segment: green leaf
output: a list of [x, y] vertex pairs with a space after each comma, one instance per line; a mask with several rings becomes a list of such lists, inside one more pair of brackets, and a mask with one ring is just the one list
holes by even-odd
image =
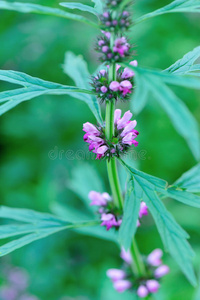
[[164, 14], [171, 13], [184, 12], [195, 13], [199, 13], [200, 11], [200, 0], [176, 0], [165, 6], [153, 12], [146, 14], [138, 19], [134, 22], [138, 23], [153, 17]]
[[140, 202], [142, 198], [142, 193], [141, 195], [137, 194], [138, 191], [139, 190], [135, 188], [133, 181], [133, 177], [131, 177], [128, 184], [128, 187], [125, 199], [124, 210], [123, 219], [119, 232], [119, 239], [120, 243], [124, 246], [125, 249], [130, 249], [131, 244], [133, 236], [134, 236], [137, 228], [137, 222], [139, 215], [140, 206]]
[[3, 206], [0, 209], [0, 218], [16, 220], [17, 221], [22, 222], [22, 224], [14, 224], [4, 225], [0, 226], [0, 238], [2, 239], [14, 236], [28, 234], [26, 233], [31, 233], [20, 238], [12, 241], [0, 247], [0, 256], [5, 255], [34, 241], [40, 239], [57, 232], [67, 229], [75, 229], [87, 226], [96, 226], [100, 222], [95, 220], [84, 222], [71, 223], [61, 218], [54, 216], [50, 214], [36, 212], [32, 210], [25, 209], [11, 208]]
[[149, 91], [146, 87], [146, 83], [142, 76], [139, 76], [136, 72], [135, 77], [135, 90], [132, 97], [131, 102], [131, 106], [132, 110], [135, 114], [139, 114], [143, 109], [145, 106], [148, 100], [149, 96]]
[[185, 188], [188, 192], [199, 193], [200, 193], [200, 164], [198, 164], [192, 168], [181, 176], [174, 184], [180, 186], [181, 188]]
[[[166, 185], [162, 184], [163, 181], [160, 182], [159, 179], [155, 180], [155, 177], [152, 176], [139, 171], [129, 166], [123, 161], [119, 159], [122, 164], [133, 178], [133, 189], [135, 189], [135, 195], [138, 199], [134, 201], [141, 201], [141, 199], [146, 203], [154, 219], [163, 242], [167, 251], [169, 251], [172, 256], [178, 264], [181, 269], [191, 283], [194, 285], [196, 284], [196, 280], [194, 272], [192, 265], [191, 260], [193, 256], [193, 252], [190, 247], [187, 241], [188, 236], [186, 232], [179, 226], [172, 216], [166, 209], [164, 205], [158, 195], [158, 192], [164, 193], [171, 190], [171, 188], [166, 189]], [[131, 209], [131, 205], [134, 203], [130, 203], [126, 210]], [[183, 198], [185, 197], [184, 190], [183, 192]]]
[[90, 108], [93, 112], [99, 122], [100, 122], [100, 110], [96, 97], [92, 96], [92, 91], [81, 88], [69, 86], [64, 85], [42, 80], [38, 78], [32, 77], [26, 74], [14, 71], [0, 70], [0, 80], [24, 86], [24, 88], [20, 88], [10, 91], [0, 92], [0, 103], [4, 103], [0, 107], [0, 115], [1, 115], [17, 105], [24, 101], [29, 100], [41, 95], [68, 95], [77, 99], [84, 101]]
[[0, 9], [15, 11], [23, 13], [36, 13], [40, 14], [51, 15], [64, 18], [82, 22], [92, 26], [98, 28], [98, 24], [97, 24], [90, 20], [82, 16], [73, 14], [60, 9], [34, 4], [30, 3], [10, 2], [4, 1], [0, 1]]
[[[194, 65], [194, 63], [200, 56], [200, 46], [198, 46], [188, 53], [183, 56], [184, 57], [180, 59], [164, 71], [168, 71], [168, 72], [181, 75], [186, 74], [191, 74], [191, 72], [196, 71], [200, 71], [200, 65]], [[196, 75], [196, 73], [193, 73], [193, 75]]]
[[63, 2], [61, 3], [60, 4], [60, 5], [69, 9], [77, 9], [83, 11], [88, 12], [92, 14], [97, 15], [98, 13], [96, 9], [88, 5], [85, 5], [81, 3], [69, 2]]
[[[172, 74], [168, 72], [160, 72], [156, 70], [145, 69], [131, 66], [127, 64], [122, 64], [127, 67], [133, 70], [136, 74], [137, 82], [136, 91], [137, 101], [140, 101], [140, 92], [142, 92], [142, 102], [145, 103], [148, 99], [149, 92], [151, 93], [158, 102], [164, 109], [170, 118], [175, 128], [180, 135], [184, 137], [196, 159], [199, 160], [200, 156], [200, 141], [199, 126], [197, 122], [191, 113], [186, 106], [174, 93], [166, 84], [178, 85], [185, 87], [200, 89], [200, 81], [198, 78], [194, 78], [190, 76], [183, 76]], [[139, 108], [141, 109], [143, 105]], [[134, 101], [133, 104], [134, 107]]]
[[[63, 67], [64, 72], [71, 78], [72, 78], [76, 85], [82, 88], [86, 89], [90, 89], [89, 79], [90, 77], [90, 73], [89, 73], [87, 65], [82, 56], [77, 56], [75, 55], [71, 52], [67, 52], [65, 56], [65, 59]], [[88, 104], [90, 108], [93, 112], [96, 117], [97, 121], [101, 124], [102, 124], [102, 120], [100, 107], [97, 99], [96, 96], [87, 94], [76, 94], [75, 97], [88, 103]]]
[[102, 180], [99, 176], [97, 172], [91, 165], [87, 164], [79, 164], [79, 166], [73, 169], [72, 173], [71, 180], [68, 181], [68, 188], [81, 198], [81, 199], [90, 212], [92, 212], [96, 211], [96, 208], [89, 205], [90, 201], [88, 197], [89, 192], [92, 190], [103, 193], [105, 190]]
[[103, 12], [103, 0], [93, 0], [91, 1], [95, 3], [94, 9], [95, 8], [99, 14], [102, 14]]
[[198, 196], [183, 190], [179, 190], [181, 189], [177, 187], [170, 187], [172, 188], [168, 188], [165, 192], [161, 191], [162, 194], [166, 196], [174, 199], [178, 201], [187, 205], [192, 206], [198, 208], [200, 208], [200, 196]]
[[[69, 221], [74, 222], [81, 222], [86, 221], [93, 220], [91, 219], [98, 217], [94, 214], [87, 214], [83, 212], [79, 209], [77, 209], [68, 205], [64, 205], [56, 202], [51, 205], [51, 207], [52, 211], [56, 214], [63, 218], [65, 218]], [[112, 230], [106, 231], [104, 227], [99, 226], [99, 223], [97, 226], [88, 227], [76, 228], [71, 230], [73, 230], [80, 234], [97, 238], [101, 238], [100, 239], [113, 241], [117, 243], [117, 234], [115, 230]]]

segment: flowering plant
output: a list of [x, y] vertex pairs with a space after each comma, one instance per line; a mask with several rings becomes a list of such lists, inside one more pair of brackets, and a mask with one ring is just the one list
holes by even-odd
[[[199, 132], [196, 120], [168, 86], [168, 84], [200, 89], [199, 72], [199, 65], [194, 63], [199, 56], [199, 46], [190, 52], [177, 62], [164, 71], [154, 70], [140, 67], [136, 59], [132, 39], [128, 38], [128, 31], [134, 24], [130, 10], [131, 1], [111, 0], [104, 1], [94, 0], [94, 7], [78, 3], [60, 3], [68, 9], [77, 9], [93, 14], [98, 18], [96, 22], [83, 16], [70, 13], [60, 9], [55, 9], [27, 3], [9, 3], [1, 0], [0, 8], [24, 12], [31, 12], [55, 15], [79, 21], [95, 27], [99, 30], [95, 48], [103, 65], [97, 73], [83, 80], [75, 78], [78, 86], [68, 86], [50, 82], [15, 71], [0, 70], [0, 79], [23, 86], [14, 90], [0, 92], [0, 113], [2, 114], [22, 102], [44, 94], [69, 95], [85, 102], [90, 108], [96, 118], [96, 124], [85, 121], [83, 128], [84, 134], [83, 139], [88, 144], [90, 152], [94, 153], [97, 160], [105, 160], [107, 167], [107, 172], [111, 190], [102, 192], [91, 190], [88, 195], [88, 204], [97, 208], [91, 221], [74, 222], [65, 218], [24, 209], [18, 209], [1, 206], [0, 217], [12, 219], [23, 223], [19, 226], [11, 224], [2, 228], [2, 238], [12, 237], [20, 234], [24, 236], [0, 247], [0, 256], [5, 255], [29, 243], [65, 229], [75, 229], [86, 227], [101, 226], [105, 236], [110, 230], [114, 235], [113, 239], [120, 245], [123, 264], [120, 269], [112, 268], [107, 271], [107, 275], [111, 280], [116, 291], [121, 293], [127, 290], [141, 298], [152, 299], [152, 295], [158, 292], [162, 282], [162, 277], [169, 273], [170, 268], [162, 262], [163, 251], [159, 249], [154, 250], [147, 256], [141, 255], [135, 236], [137, 228], [141, 226], [146, 215], [151, 214], [154, 220], [166, 251], [170, 253], [190, 282], [196, 285], [196, 277], [192, 262], [193, 253], [187, 241], [188, 235], [178, 224], [163, 203], [163, 199], [170, 198], [200, 209], [199, 182], [190, 180], [199, 176], [199, 166], [190, 170], [174, 183], [170, 185], [164, 180], [138, 170], [126, 162], [125, 156], [133, 146], [137, 147], [139, 142], [142, 143], [143, 135], [138, 133], [137, 121], [133, 119], [133, 113], [140, 112], [148, 99], [149, 93], [153, 94], [167, 112], [175, 128], [186, 140], [196, 160], [200, 159]], [[138, 23], [154, 16], [168, 12], [179, 11], [199, 11], [199, 5], [192, 1], [182, 1], [176, 0], [170, 5], [134, 21]], [[118, 169], [121, 167], [127, 172], [128, 178], [123, 192], [120, 182]], [[129, 100], [132, 104], [133, 112], [129, 110], [123, 113], [118, 105], [124, 106]], [[80, 68], [77, 77], [83, 79]], [[101, 116], [105, 107], [105, 119]], [[83, 66], [82, 72], [87, 73]], [[72, 59], [77, 59], [72, 53]], [[186, 7], [185, 2], [190, 3]], [[88, 83], [89, 78], [91, 89]]]

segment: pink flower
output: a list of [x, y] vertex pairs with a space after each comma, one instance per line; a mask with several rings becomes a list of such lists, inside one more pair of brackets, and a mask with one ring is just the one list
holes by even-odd
[[127, 290], [131, 288], [132, 284], [130, 281], [126, 280], [121, 280], [114, 282], [114, 286], [113, 284], [115, 290], [120, 293], [122, 293]]
[[97, 136], [101, 135], [100, 134], [100, 133], [96, 127], [92, 124], [88, 122], [84, 124], [83, 125], [83, 131], [85, 131], [87, 133], [93, 134]]
[[120, 269], [109, 269], [106, 274], [107, 274], [107, 275], [113, 282], [124, 279], [126, 277], [126, 273], [122, 270]]
[[131, 93], [131, 90], [133, 86], [132, 85], [130, 81], [126, 80], [125, 80], [121, 82], [120, 85], [120, 89], [123, 93], [123, 96], [126, 96], [126, 94]]
[[153, 280], [147, 280], [146, 284], [147, 288], [148, 289], [150, 293], [157, 293], [160, 286], [159, 282], [155, 280], [151, 279]]
[[142, 201], [140, 205], [139, 218], [143, 218], [141, 217], [143, 216], [146, 215], [144, 216], [148, 215], [148, 208], [145, 202]]
[[107, 200], [109, 195], [106, 193], [102, 194], [95, 191], [91, 191], [88, 196], [91, 201], [92, 201], [90, 205], [102, 206], [106, 206], [107, 204]]
[[149, 292], [145, 285], [140, 285], [137, 291], [137, 295], [141, 298], [146, 298], [144, 297], [148, 296]]
[[104, 40], [100, 40], [99, 39], [98, 44], [100, 47], [104, 45], [105, 44]]
[[130, 265], [132, 262], [132, 257], [130, 251], [131, 250], [126, 251], [124, 250], [126, 249], [122, 248], [120, 256], [126, 263]]
[[133, 60], [135, 61], [131, 61], [130, 64], [131, 65], [135, 67], [139, 66], [138, 65], [138, 64], [137, 60]]
[[128, 133], [133, 132], [133, 130], [136, 126], [137, 125], [137, 121], [135, 119], [134, 121], [130, 121], [124, 128], [124, 129], [121, 134], [122, 138], [123, 137]]
[[131, 133], [129, 133], [123, 137], [122, 142], [125, 144], [127, 144], [131, 146], [133, 143], [136, 147], [138, 144], [138, 142], [133, 140], [135, 139], [134, 138], [137, 136], [133, 135], [133, 133], [129, 132]]
[[120, 37], [122, 38], [117, 38], [114, 43], [113, 51], [116, 52], [118, 52], [121, 57], [124, 57], [125, 56], [125, 52], [126, 54], [129, 50], [130, 46], [127, 42], [126, 38], [124, 37]]
[[108, 38], [106, 39], [110, 39], [111, 35], [111, 33], [110, 32], [102, 31], [101, 32]]
[[129, 68], [125, 68], [122, 74], [121, 78], [123, 79], [127, 79], [133, 77], [135, 75], [134, 71], [130, 70]]
[[116, 125], [119, 120], [121, 116], [121, 112], [122, 113], [120, 109], [116, 109], [114, 115], [114, 122]]
[[109, 86], [110, 90], [114, 91], [118, 91], [120, 87], [120, 86], [119, 82], [115, 81], [112, 81]]
[[170, 268], [166, 265], [162, 265], [160, 266], [155, 270], [154, 274], [156, 278], [160, 278], [166, 275], [170, 272]]
[[117, 129], [119, 130], [124, 128], [132, 117], [132, 113], [129, 111], [127, 111], [122, 118], [118, 120], [117, 125]]
[[103, 46], [102, 48], [102, 52], [105, 53], [109, 51], [109, 47], [107, 46]]
[[103, 213], [101, 217], [101, 219], [103, 222], [102, 221], [101, 226], [106, 226], [107, 230], [108, 230], [113, 227], [119, 227], [121, 224], [121, 220], [117, 221], [114, 215], [110, 213], [106, 214], [107, 213]]
[[155, 250], [151, 252], [147, 258], [147, 262], [151, 265], [154, 266], [158, 266], [162, 264], [162, 260], [161, 259], [163, 255], [163, 253], [161, 249], [155, 249]]
[[106, 70], [103, 69], [98, 72], [103, 76], [106, 74]]
[[103, 86], [102, 85], [101, 90], [102, 93], [106, 93], [108, 90], [109, 89], [105, 86]]

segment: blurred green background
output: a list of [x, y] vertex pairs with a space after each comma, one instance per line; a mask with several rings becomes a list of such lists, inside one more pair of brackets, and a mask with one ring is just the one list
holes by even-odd
[[[24, 207], [50, 213], [55, 203], [70, 204], [82, 208], [82, 201], [68, 188], [73, 169], [88, 163], [96, 169], [110, 192], [104, 162], [98, 162], [77, 157], [78, 150], [88, 151], [83, 141], [82, 124], [87, 121], [95, 122], [91, 113], [84, 103], [65, 96], [43, 96], [33, 100], [24, 102], [0, 118], [1, 179], [0, 183], [1, 197], [1, 204], [16, 207]], [[114, 243], [72, 232], [64, 232], [37, 242], [17, 251], [11, 255], [1, 259], [0, 266], [2, 270], [8, 265], [23, 268], [29, 273], [29, 282], [28, 293], [36, 296], [41, 300], [90, 300], [135, 299], [131, 294], [117, 295], [105, 275], [106, 269], [120, 266], [119, 250]], [[1, 69], [9, 69], [23, 72], [47, 80], [65, 84], [74, 85], [69, 77], [63, 73], [62, 66], [66, 51], [72, 51], [77, 55], [82, 54], [87, 63], [92, 74], [98, 65], [97, 56], [93, 50], [94, 41], [98, 31], [81, 23], [49, 16], [0, 11], [0, 61]], [[144, 149], [144, 157], [133, 161], [141, 170], [165, 179], [172, 183], [184, 172], [196, 164], [194, 159], [185, 141], [177, 134], [166, 115], [153, 99], [149, 99], [149, 103], [137, 118], [140, 134], [138, 152]], [[164, 69], [200, 44], [200, 28], [199, 15], [191, 14], [170, 14], [154, 18], [133, 27], [129, 37], [136, 46], [138, 63], [142, 66]], [[157, 299], [162, 300], [187, 300], [194, 299], [195, 291], [180, 272], [172, 259], [166, 254], [164, 260], [170, 265], [171, 273], [165, 278]], [[190, 241], [197, 255], [194, 262], [197, 273], [200, 265], [200, 225], [199, 210], [169, 201], [165, 204], [180, 223], [189, 233], [191, 237]], [[142, 253], [147, 254], [155, 248], [163, 247], [151, 217], [148, 217], [137, 233], [137, 239]], [[180, 88], [176, 88], [177, 93], [200, 122], [200, 92]], [[133, 8], [134, 18], [169, 3], [169, 1], [143, 0], [135, 2]], [[31, 1], [30, 2], [58, 8], [59, 0]], [[16, 87], [2, 82], [0, 82], [0, 91]], [[6, 275], [1, 271], [1, 285], [5, 286], [7, 282]], [[73, 151], [71, 157], [67, 159], [64, 154], [67, 151]], [[127, 104], [120, 105], [124, 111], [130, 108]], [[84, 0], [84, 4], [92, 4], [89, 0]], [[55, 154], [52, 160], [51, 153]]]

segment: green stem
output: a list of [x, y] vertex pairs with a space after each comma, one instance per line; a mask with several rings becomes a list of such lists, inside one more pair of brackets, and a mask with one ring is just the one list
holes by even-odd
[[[108, 176], [112, 193], [114, 203], [119, 209], [123, 209], [123, 196], [121, 190], [118, 173], [117, 171], [116, 158], [111, 158], [111, 159], [107, 161], [107, 166]], [[111, 141], [114, 135], [115, 128], [114, 123], [115, 99], [111, 99], [106, 102], [106, 123], [105, 134], [108, 141]], [[141, 277], [145, 275], [146, 271], [145, 272], [145, 267], [140, 254], [136, 241], [133, 239], [132, 245], [131, 248], [131, 252], [133, 260], [133, 271], [135, 272], [136, 276]], [[111, 64], [109, 70], [109, 82], [117, 80], [116, 79], [116, 68], [115, 64]], [[111, 37], [111, 46], [112, 46], [114, 39], [113, 34]]]

